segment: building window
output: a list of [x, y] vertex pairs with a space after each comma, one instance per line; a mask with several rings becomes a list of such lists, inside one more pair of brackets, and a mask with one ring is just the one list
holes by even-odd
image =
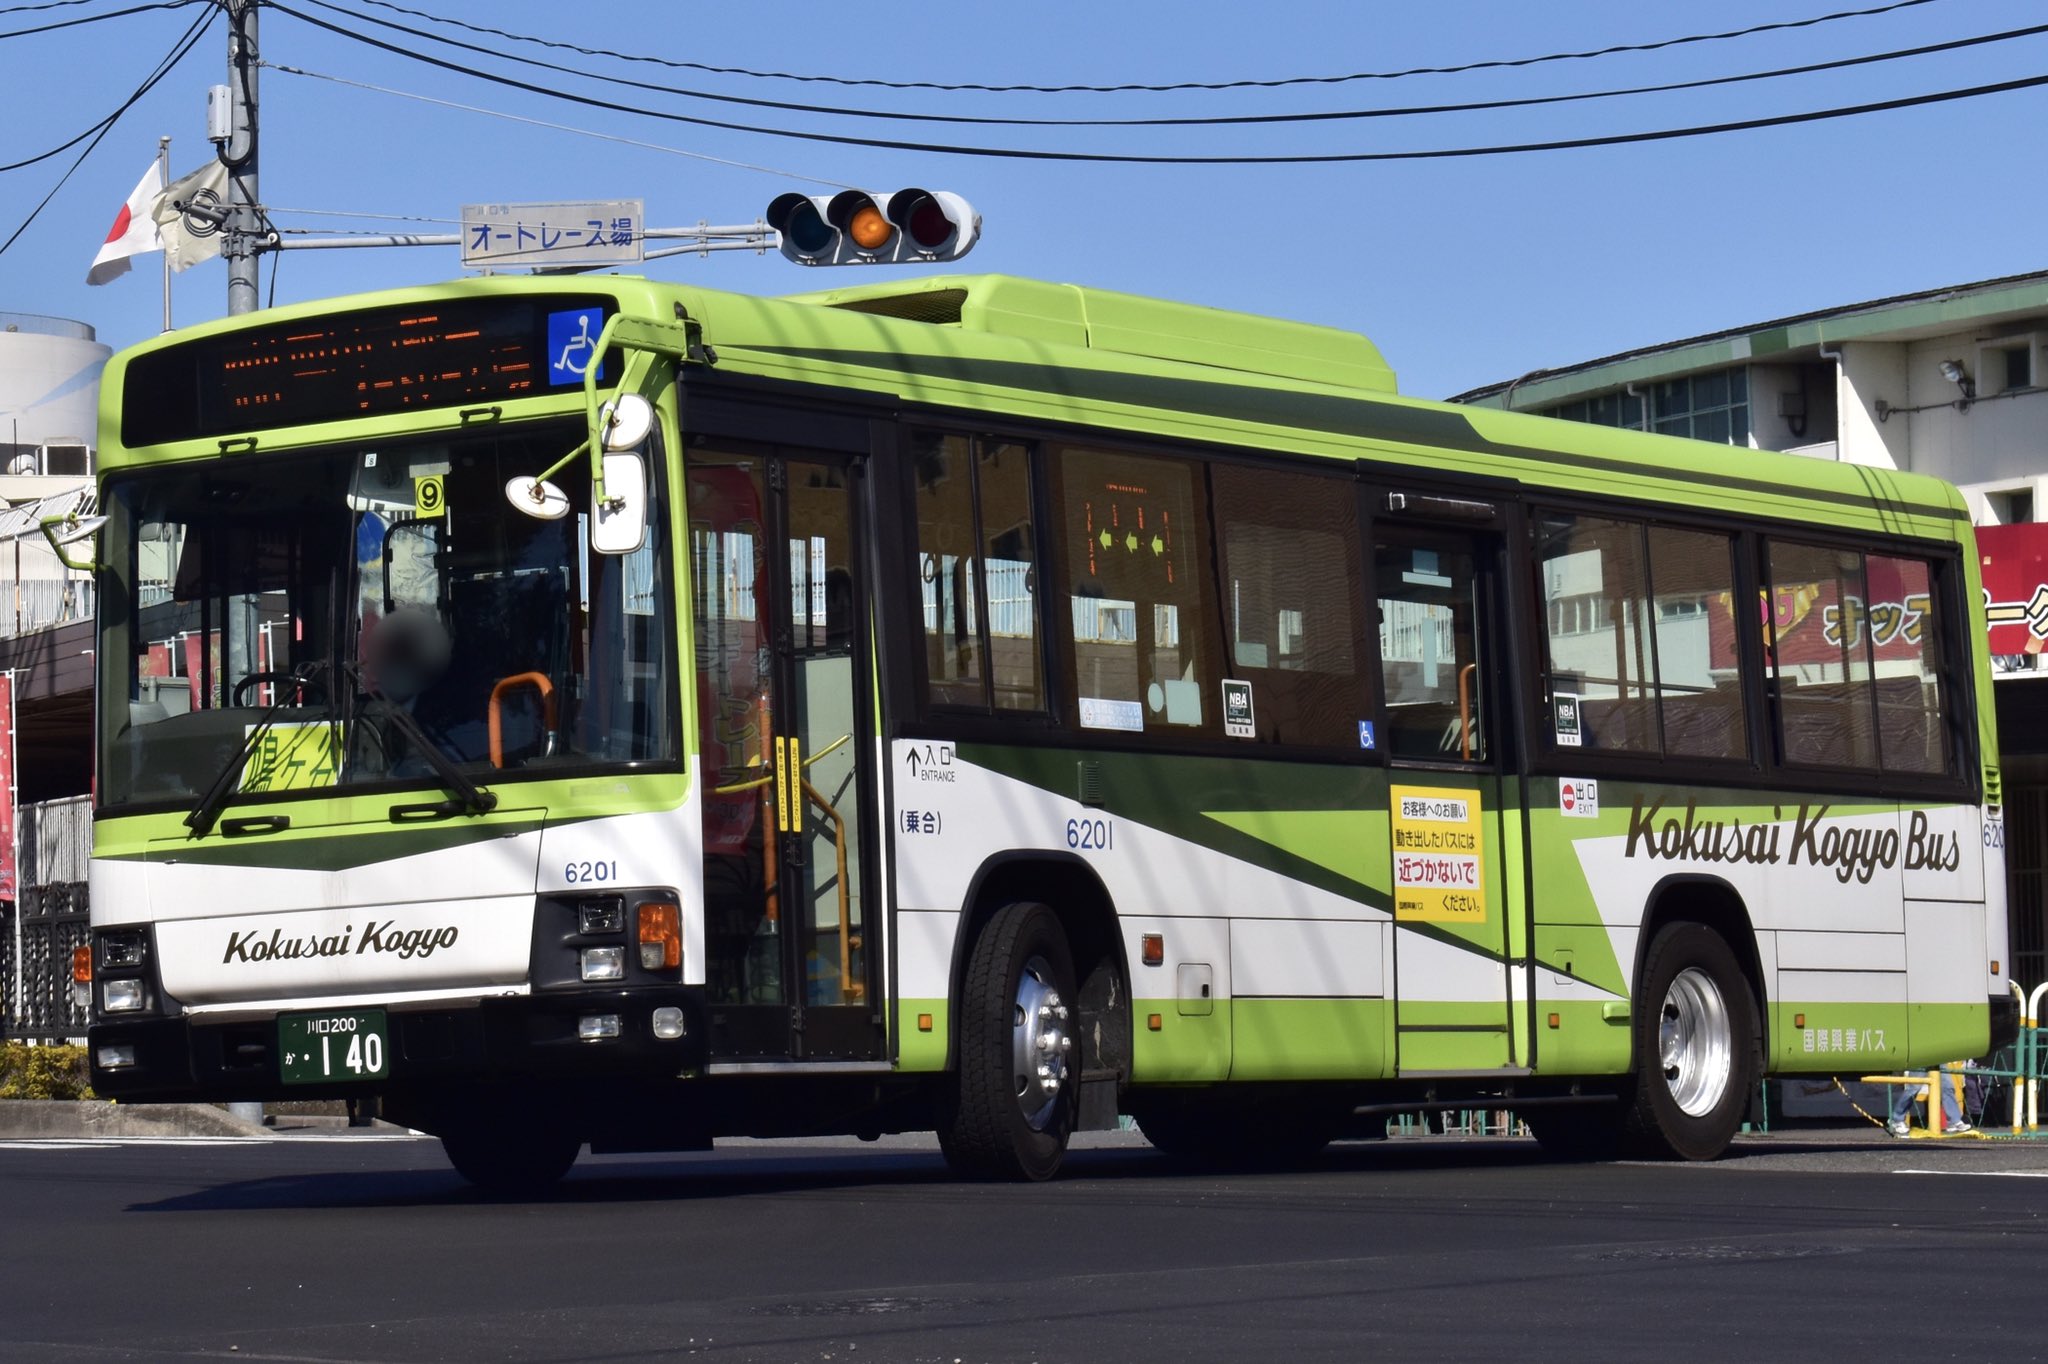
[[1547, 409], [1544, 415], [1626, 429], [1647, 429], [1663, 434], [1744, 446], [1751, 444], [1750, 416], [1747, 369], [1738, 368], [1671, 380], [1656, 385], [1650, 394], [1649, 420], [1645, 423], [1644, 396], [1617, 391]]

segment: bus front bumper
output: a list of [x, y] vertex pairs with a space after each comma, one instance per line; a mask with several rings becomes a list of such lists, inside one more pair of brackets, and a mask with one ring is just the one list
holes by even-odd
[[[676, 987], [565, 991], [440, 1008], [385, 1010], [387, 1061], [384, 1073], [368, 1080], [286, 1081], [279, 1015], [221, 1021], [187, 1017], [95, 1022], [88, 1032], [94, 1090], [101, 1097], [133, 1102], [216, 1102], [332, 1099], [444, 1084], [537, 1084], [595, 1079], [658, 1080], [702, 1069], [705, 1057], [705, 1005], [700, 987]], [[375, 1000], [334, 1012], [379, 1008]]]

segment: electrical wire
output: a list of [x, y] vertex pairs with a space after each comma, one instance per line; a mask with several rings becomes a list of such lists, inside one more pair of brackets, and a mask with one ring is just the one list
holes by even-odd
[[[2048, 75], [1828, 109], [1694, 126], [1538, 142], [1400, 151], [1269, 155], [1172, 156], [1079, 152], [924, 143], [762, 127], [645, 108], [552, 89], [467, 67], [357, 35], [345, 35], [433, 67], [564, 102], [687, 125], [808, 142], [967, 157], [1087, 163], [1167, 165], [1253, 165], [1340, 164], [1451, 159], [1618, 146], [1798, 125], [2007, 93], [2048, 85]], [[447, 102], [293, 67], [273, 66], [278, 71], [347, 84], [431, 103]], [[306, 17], [305, 21], [327, 29], [333, 26]]]
[[1526, 58], [1489, 60], [1444, 67], [1418, 67], [1395, 71], [1212, 82], [1181, 82], [1165, 84], [1059, 85], [909, 82], [723, 67], [591, 48], [470, 23], [381, 0], [361, 0], [370, 5], [483, 35], [593, 56], [711, 74], [834, 85], [946, 92], [1025, 93], [1141, 93], [1281, 87], [1400, 79], [1413, 76], [1457, 74], [1480, 70], [1515, 68], [1733, 39], [1769, 32], [1805, 28], [1848, 19], [1876, 16], [1935, 2], [1931, 0], [1899, 0], [1869, 8], [1839, 11], [1799, 20], [1780, 21], [1720, 32], [1697, 34], [1637, 44], [1619, 44], [1591, 50], [1556, 53]]
[[0, 247], [1, 256], [18, 240], [122, 116], [173, 70], [192, 50], [211, 24], [216, 12], [211, 5], [172, 47], [148, 78], [111, 114], [99, 123], [89, 143], [51, 189]]
[[[0, 32], [0, 40], [36, 35], [134, 15], [157, 10], [174, 10], [194, 4], [213, 5], [214, 0], [156, 0], [156, 2], [12, 31]], [[83, 0], [65, 0], [65, 3], [79, 3]], [[11, 11], [0, 10], [0, 14]]]
[[19, 13], [42, 12], [100, 2], [100, 0], [46, 0], [42, 3], [0, 6], [0, 15]]
[[[350, 11], [327, 0], [305, 0], [318, 8], [472, 53], [500, 58], [549, 71], [640, 91], [778, 111], [878, 120], [990, 126], [1116, 128], [1125, 127], [1211, 127], [1326, 122], [1492, 111], [1691, 90], [1826, 72], [1964, 49], [2048, 33], [2046, 24], [1881, 53], [1754, 72], [1608, 90], [1439, 105], [1277, 114], [1133, 119], [1046, 119], [901, 112], [796, 103], [695, 91], [586, 71], [543, 60], [515, 55]], [[271, 9], [305, 21], [319, 23], [278, 0], [271, 0]], [[328, 29], [362, 41], [362, 36], [332, 27]]]
[[352, 79], [277, 63], [260, 62], [259, 66], [265, 69], [468, 113], [472, 113], [551, 131], [557, 131], [727, 167], [840, 189], [859, 188], [843, 182], [721, 157], [632, 138], [573, 126], [377, 85]]

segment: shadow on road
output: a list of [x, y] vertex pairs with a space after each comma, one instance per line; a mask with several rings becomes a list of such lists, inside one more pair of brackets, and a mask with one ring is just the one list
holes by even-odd
[[[936, 1150], [866, 1147], [850, 1143], [826, 1145], [795, 1140], [699, 1153], [584, 1157], [560, 1185], [545, 1195], [521, 1199], [488, 1194], [471, 1187], [443, 1162], [436, 1147], [422, 1143], [403, 1148], [409, 1168], [351, 1169], [240, 1180], [128, 1207], [131, 1212], [220, 1212], [488, 1205], [689, 1202], [819, 1192], [958, 1184], [963, 1188], [998, 1188], [1026, 1194], [1049, 1186], [971, 1184], [953, 1176]], [[1073, 1151], [1055, 1185], [1103, 1181], [1284, 1180], [1292, 1176], [1349, 1172], [1386, 1175], [1454, 1170], [1515, 1169], [1549, 1163], [1531, 1141], [1390, 1141], [1340, 1143], [1308, 1161], [1275, 1168], [1227, 1168], [1172, 1159], [1142, 1145]]]

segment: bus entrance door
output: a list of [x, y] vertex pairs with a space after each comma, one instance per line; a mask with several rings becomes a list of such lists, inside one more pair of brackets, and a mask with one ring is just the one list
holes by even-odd
[[705, 814], [705, 968], [712, 1062], [872, 1060], [881, 1054], [875, 951], [866, 916], [863, 808], [871, 743], [864, 718], [873, 715], [855, 645], [863, 638], [856, 475], [849, 463], [823, 456], [693, 454], [689, 471]]
[[1495, 675], [1504, 663], [1497, 590], [1500, 547], [1498, 534], [1425, 524], [1416, 503], [1471, 508], [1460, 521], [1491, 521], [1491, 505], [1390, 495], [1375, 538], [1374, 563], [1384, 695], [1383, 729], [1377, 740], [1387, 759], [1394, 923], [1396, 1063], [1401, 1074], [1497, 1073], [1515, 1064], [1508, 967], [1510, 898], [1504, 876], [1500, 712]]

